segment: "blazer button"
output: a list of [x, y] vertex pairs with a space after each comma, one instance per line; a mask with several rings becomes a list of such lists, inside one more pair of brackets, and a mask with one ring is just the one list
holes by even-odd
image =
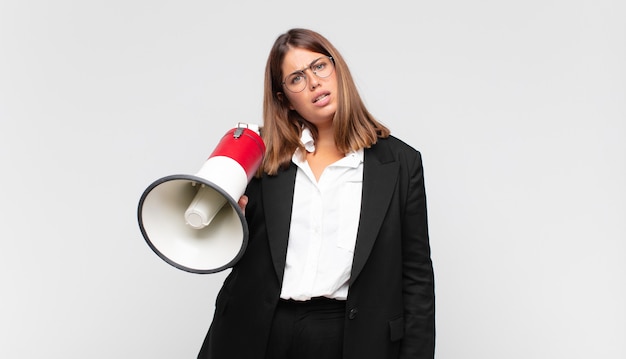
[[352, 308], [349, 312], [348, 317], [349, 319], [353, 319], [357, 316], [358, 310], [357, 308]]

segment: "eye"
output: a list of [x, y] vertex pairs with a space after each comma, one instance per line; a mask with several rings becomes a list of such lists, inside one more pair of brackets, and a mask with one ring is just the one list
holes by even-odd
[[289, 76], [288, 83], [291, 84], [298, 84], [303, 81], [304, 81], [305, 77], [303, 73], [296, 73]]
[[327, 62], [325, 60], [321, 59], [320, 59], [311, 66], [313, 72], [324, 70], [323, 69], [327, 66]]

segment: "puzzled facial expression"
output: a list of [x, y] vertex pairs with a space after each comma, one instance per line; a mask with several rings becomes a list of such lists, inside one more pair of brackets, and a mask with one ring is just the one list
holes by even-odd
[[337, 79], [333, 59], [323, 54], [300, 48], [292, 48], [286, 54], [282, 62], [283, 88], [282, 96], [288, 101], [289, 108], [296, 111], [306, 120], [315, 124], [332, 121], [337, 107]]

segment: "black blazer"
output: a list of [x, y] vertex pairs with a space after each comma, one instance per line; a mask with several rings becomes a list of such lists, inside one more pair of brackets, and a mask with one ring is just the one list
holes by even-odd
[[[430, 256], [423, 171], [420, 153], [396, 138], [391, 136], [364, 150], [364, 164], [362, 206], [345, 313], [344, 359], [430, 359], [434, 358], [435, 327], [434, 306], [435, 306], [433, 269]], [[251, 181], [246, 190], [249, 200], [245, 211], [250, 231], [248, 246], [240, 261], [233, 267], [217, 297], [214, 318], [198, 358], [223, 359], [263, 359], [275, 308], [279, 299], [287, 249], [296, 167], [293, 163], [275, 176], [265, 176]]]

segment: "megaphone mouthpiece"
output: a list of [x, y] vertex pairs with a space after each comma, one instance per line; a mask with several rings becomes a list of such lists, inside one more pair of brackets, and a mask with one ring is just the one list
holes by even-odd
[[192, 184], [196, 187], [199, 187], [196, 195], [188, 208], [185, 212], [184, 217], [188, 225], [196, 229], [201, 229], [205, 227], [210, 223], [227, 201], [220, 193], [213, 190], [203, 184], [199, 186]]

